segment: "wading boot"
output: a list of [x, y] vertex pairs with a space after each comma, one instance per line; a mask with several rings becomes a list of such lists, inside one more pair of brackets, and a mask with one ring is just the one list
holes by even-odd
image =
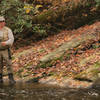
[[13, 77], [13, 74], [11, 73], [8, 74], [9, 80], [10, 85], [11, 84], [15, 84], [16, 82]]
[[0, 72], [0, 83], [3, 83], [3, 76]]

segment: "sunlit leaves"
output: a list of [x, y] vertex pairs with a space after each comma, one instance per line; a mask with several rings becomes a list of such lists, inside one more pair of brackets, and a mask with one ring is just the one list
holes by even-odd
[[39, 9], [40, 7], [44, 7], [41, 5], [36, 5], [36, 7], [34, 8]]
[[25, 7], [24, 8], [27, 14], [33, 9], [33, 6], [28, 4], [27, 4], [23, 6]]

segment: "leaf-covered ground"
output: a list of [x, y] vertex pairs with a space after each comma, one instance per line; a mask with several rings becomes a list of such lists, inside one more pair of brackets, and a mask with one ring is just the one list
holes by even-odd
[[[32, 43], [31, 44], [31, 45], [23, 47], [17, 50], [13, 50], [13, 67], [15, 74], [15, 75], [19, 80], [19, 78], [23, 78], [24, 79], [26, 77], [30, 78], [34, 78], [38, 77], [54, 75], [58, 81], [60, 79], [63, 77], [70, 77], [72, 78], [79, 73], [84, 70], [88, 68], [88, 67], [96, 62], [100, 61], [100, 53], [99, 55], [100, 47], [99, 49], [100, 45], [99, 42], [94, 43], [91, 48], [88, 48], [88, 45], [85, 49], [81, 50], [79, 50], [76, 54], [75, 50], [72, 49], [71, 52], [73, 52], [69, 55], [63, 57], [63, 59], [58, 60], [54, 62], [52, 66], [49, 66], [45, 68], [39, 68], [35, 67], [39, 64], [40, 57], [41, 58], [45, 55], [51, 52], [60, 46], [64, 43], [71, 40], [76, 37], [84, 33], [86, 33], [90, 30], [93, 30], [100, 31], [100, 29], [96, 29], [95, 26], [99, 25], [100, 27], [100, 22], [95, 22], [94, 24], [90, 25], [86, 25], [75, 30], [65, 30], [56, 35], [50, 36], [42, 40]], [[80, 84], [80, 82], [75, 82], [78, 84]], [[29, 40], [27, 39], [28, 40], [23, 40], [26, 42]], [[87, 84], [86, 82], [85, 86]]]

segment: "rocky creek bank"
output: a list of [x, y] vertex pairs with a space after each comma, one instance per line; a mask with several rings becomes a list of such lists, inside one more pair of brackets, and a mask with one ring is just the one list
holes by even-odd
[[[37, 43], [35, 43], [28, 48], [25, 47], [23, 51], [23, 48], [14, 53], [13, 58], [13, 67], [14, 65], [15, 76], [22, 79], [27, 81], [28, 82], [39, 82], [43, 84], [47, 84], [56, 85], [64, 87], [70, 87], [77, 88], [81, 87], [83, 88], [91, 86], [100, 76], [100, 30], [100, 22], [96, 22], [92, 25], [87, 25], [78, 29], [73, 31], [72, 34], [68, 35], [69, 31], [65, 31], [55, 36], [53, 36], [49, 37], [44, 40], [40, 41]], [[63, 40], [66, 35], [67, 39]], [[60, 38], [54, 38], [56, 37], [62, 37]]]

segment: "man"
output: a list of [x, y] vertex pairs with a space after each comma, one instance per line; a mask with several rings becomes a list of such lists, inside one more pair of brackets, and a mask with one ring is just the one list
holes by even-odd
[[8, 73], [9, 82], [12, 84], [16, 83], [15, 82], [14, 77], [13, 79], [12, 65], [11, 61], [10, 48], [12, 45], [14, 41], [14, 37], [12, 32], [10, 28], [9, 30], [9, 28], [5, 26], [5, 18], [2, 16], [0, 16], [0, 83], [3, 83], [3, 60], [5, 60]]

